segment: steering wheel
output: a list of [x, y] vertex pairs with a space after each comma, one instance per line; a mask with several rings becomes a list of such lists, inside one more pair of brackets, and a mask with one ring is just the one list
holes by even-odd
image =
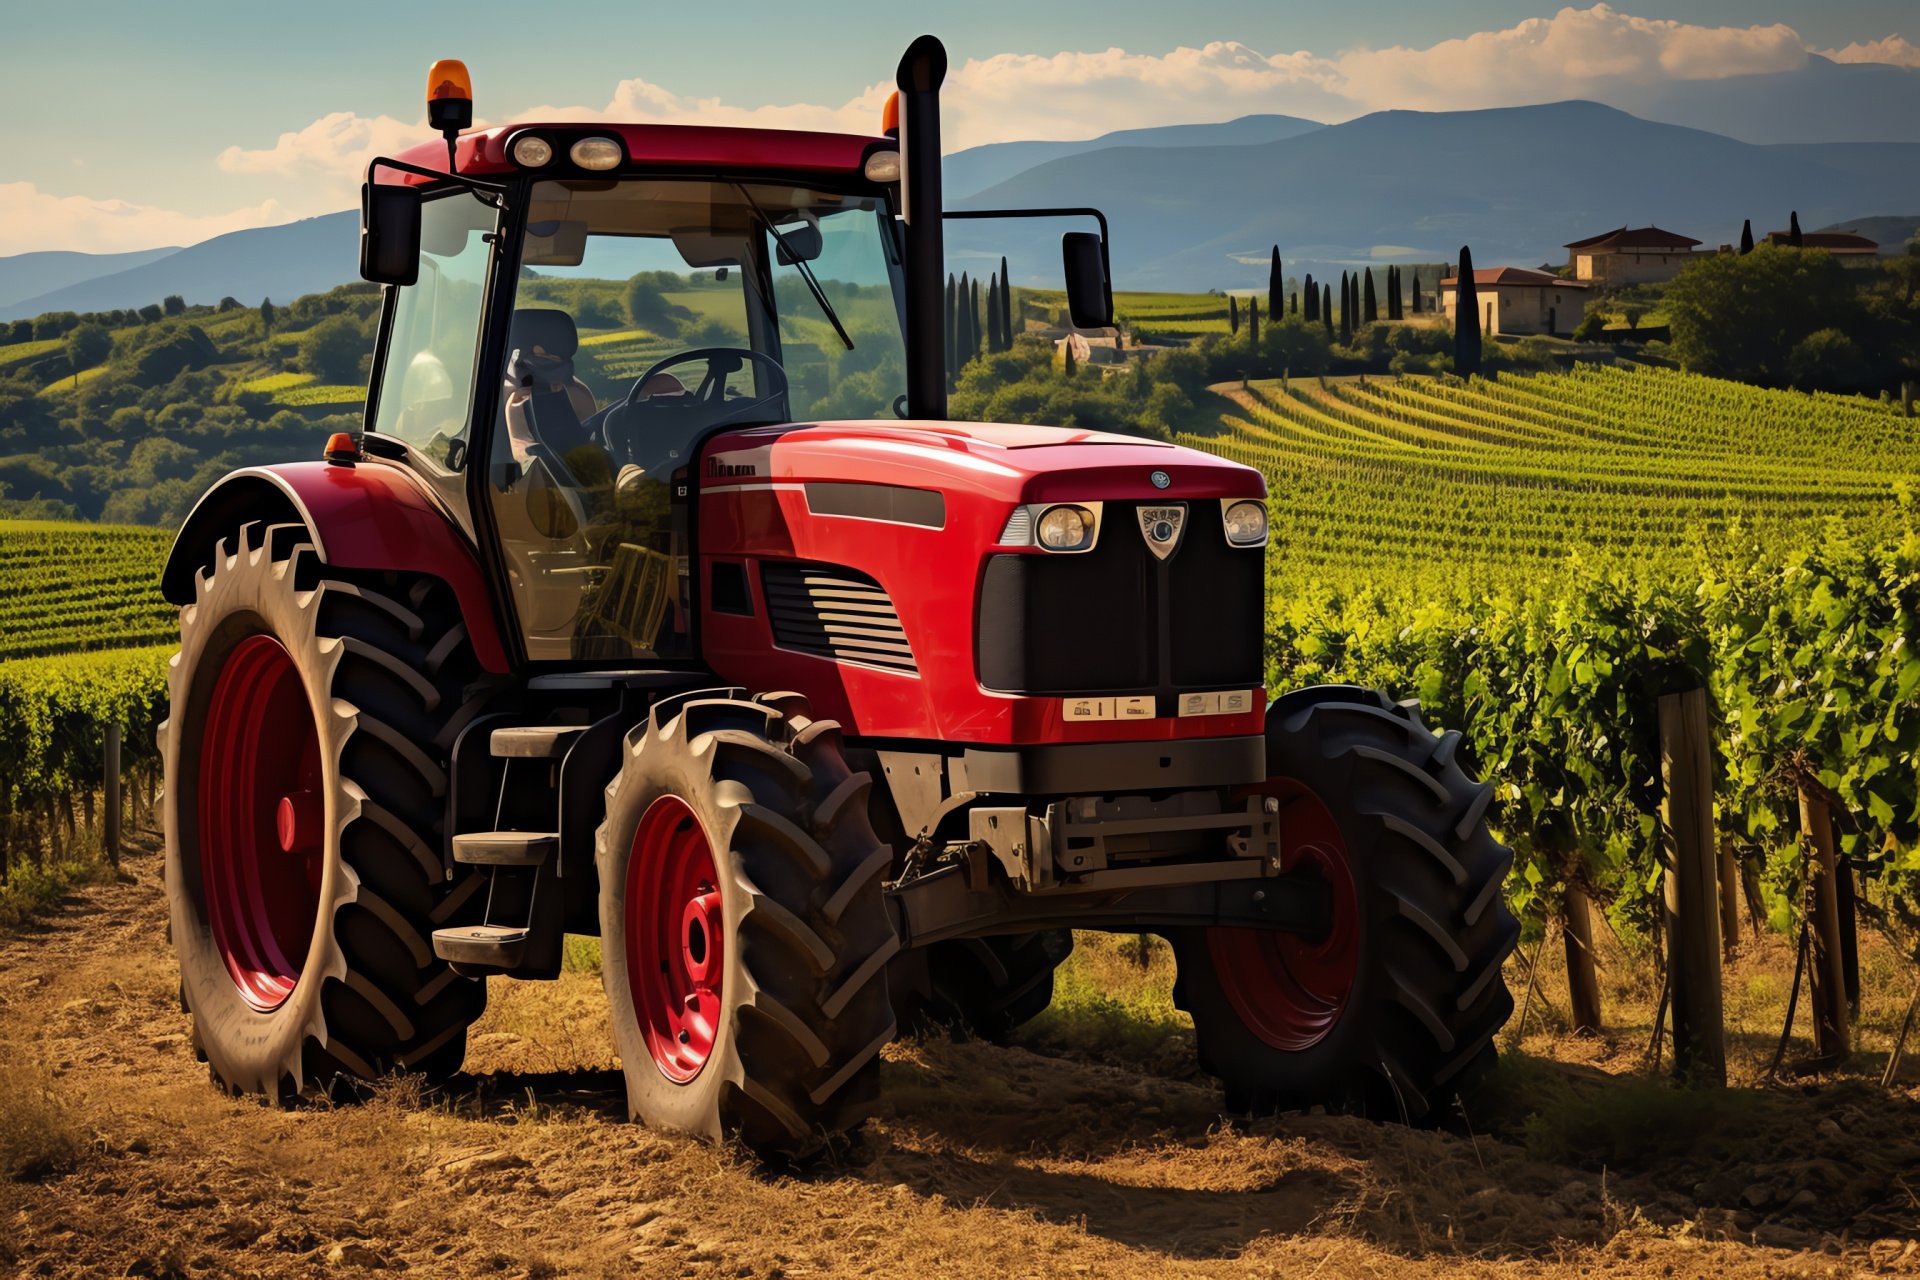
[[[602, 431], [618, 466], [637, 465], [650, 473], [683, 451], [698, 431], [753, 420], [784, 421], [790, 414], [787, 406], [788, 380], [782, 364], [766, 354], [742, 348], [710, 347], [676, 353], [652, 365], [634, 382], [625, 399], [605, 412]], [[657, 376], [678, 364], [705, 359], [708, 371], [696, 389], [682, 394], [653, 394], [641, 399], [642, 391]], [[751, 361], [765, 369], [770, 390], [764, 395], [728, 401], [725, 395], [727, 376]]]

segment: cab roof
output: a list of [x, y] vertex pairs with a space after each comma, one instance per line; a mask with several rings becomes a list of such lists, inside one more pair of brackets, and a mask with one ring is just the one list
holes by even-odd
[[[518, 122], [463, 134], [456, 143], [459, 172], [475, 176], [521, 172], [571, 178], [608, 178], [621, 171], [596, 173], [574, 167], [566, 158], [568, 148], [581, 137], [616, 137], [623, 143], [630, 164], [859, 174], [869, 151], [898, 146], [893, 138], [792, 130], [680, 125]], [[507, 139], [532, 131], [555, 143], [556, 158], [538, 170], [524, 170], [507, 158]], [[424, 168], [445, 170], [445, 142], [436, 140], [407, 149], [396, 158]]]

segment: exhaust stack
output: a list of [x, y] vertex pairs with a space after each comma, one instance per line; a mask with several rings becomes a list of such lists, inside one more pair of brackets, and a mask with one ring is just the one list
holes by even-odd
[[906, 347], [908, 417], [943, 421], [947, 416], [946, 375], [944, 347], [944, 259], [939, 94], [948, 66], [945, 48], [936, 36], [922, 35], [911, 44], [899, 64], [896, 80], [900, 95], [903, 202], [906, 227], [904, 258], [907, 320]]

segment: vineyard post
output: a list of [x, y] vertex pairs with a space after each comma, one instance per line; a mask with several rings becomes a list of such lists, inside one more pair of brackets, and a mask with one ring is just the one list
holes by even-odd
[[1703, 688], [1660, 697], [1658, 705], [1663, 788], [1660, 829], [1665, 864], [1664, 901], [1667, 924], [1675, 1073], [1697, 1086], [1721, 1087], [1726, 1083], [1716, 849], [1706, 696]]
[[1816, 1030], [1816, 1057], [1823, 1061], [1839, 1061], [1847, 1055], [1849, 1033], [1840, 934], [1839, 905], [1836, 889], [1836, 864], [1831, 817], [1826, 800], [1802, 782], [1800, 792], [1802, 836], [1811, 844], [1813, 859], [1810, 878], [1812, 882], [1813, 989]]
[[1583, 887], [1570, 881], [1563, 896], [1566, 953], [1571, 1005], [1575, 1032], [1599, 1032], [1601, 1011], [1597, 972], [1592, 939], [1591, 902]]
[[1719, 850], [1719, 899], [1723, 954], [1730, 959], [1737, 943], [1739, 930], [1740, 869], [1733, 842], [1730, 838], [1722, 837]]
[[120, 851], [122, 810], [121, 765], [121, 727], [116, 723], [109, 723], [104, 729], [104, 762], [105, 844], [111, 865], [116, 872], [120, 869]]

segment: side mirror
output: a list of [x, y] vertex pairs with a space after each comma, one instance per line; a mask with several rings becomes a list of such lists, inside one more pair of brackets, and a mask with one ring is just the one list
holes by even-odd
[[1063, 263], [1069, 314], [1074, 327], [1082, 329], [1108, 328], [1113, 320], [1103, 244], [1100, 235], [1090, 232], [1068, 232], [1063, 237]]
[[422, 202], [420, 189], [411, 185], [363, 183], [360, 270], [363, 279], [375, 283], [401, 286], [413, 285], [418, 279], [422, 228]]

